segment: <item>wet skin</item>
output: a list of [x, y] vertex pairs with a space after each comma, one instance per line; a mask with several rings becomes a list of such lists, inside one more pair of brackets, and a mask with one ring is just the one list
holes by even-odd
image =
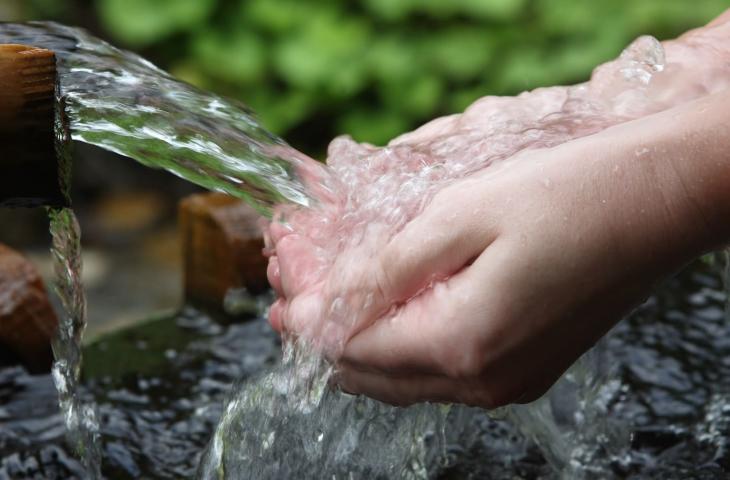
[[[457, 402], [491, 408], [508, 403], [529, 401], [541, 395], [573, 361], [650, 293], [655, 285], [693, 258], [729, 241], [730, 171], [730, 89], [716, 88], [712, 93], [671, 108], [553, 148], [523, 151], [507, 162], [454, 183], [437, 194], [426, 208], [374, 255], [363, 254], [356, 268], [334, 269], [323, 276], [305, 232], [274, 223], [271, 230], [272, 257], [268, 276], [281, 298], [271, 307], [270, 320], [275, 329], [295, 334], [346, 339], [327, 352], [338, 362], [338, 382], [344, 389], [396, 404], [430, 401]], [[343, 332], [321, 329], [318, 323], [336, 297], [359, 307], [357, 321]], [[670, 89], [696, 88], [696, 79], [681, 76]], [[428, 135], [450, 126], [443, 122], [414, 132], [411, 136]]]

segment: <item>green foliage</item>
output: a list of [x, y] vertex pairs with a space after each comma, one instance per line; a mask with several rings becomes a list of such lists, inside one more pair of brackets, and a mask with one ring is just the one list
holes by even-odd
[[230, 83], [253, 83], [261, 81], [264, 77], [267, 63], [267, 48], [261, 37], [251, 32], [241, 29], [227, 34], [211, 27], [201, 32], [192, 45], [192, 57], [197, 65], [205, 72]]
[[366, 53], [370, 36], [368, 24], [359, 18], [346, 17], [332, 9], [317, 10], [307, 21], [294, 28], [275, 45], [272, 51], [274, 71], [295, 88], [310, 90], [319, 90], [334, 97], [349, 97], [358, 93], [366, 81], [366, 63], [362, 59]]
[[144, 47], [164, 38], [173, 33], [194, 29], [204, 22], [215, 6], [217, 0], [99, 0], [98, 5], [98, 10], [102, 20], [113, 34], [120, 40], [132, 46]]
[[[513, 94], [540, 86], [586, 80], [594, 66], [615, 56], [636, 36], [647, 33], [664, 39], [705, 23], [728, 7], [727, 0], [355, 0], [343, 1], [323, 0], [89, 0], [112, 42], [142, 50], [146, 56], [191, 83], [244, 100], [258, 112], [265, 125], [311, 153], [322, 152], [330, 137], [346, 132], [361, 140], [379, 144], [434, 117], [461, 110], [478, 97], [488, 94]], [[29, 0], [39, 15], [59, 16], [59, 5], [71, 5], [72, 0]], [[66, 13], [62, 20], [81, 24]]]

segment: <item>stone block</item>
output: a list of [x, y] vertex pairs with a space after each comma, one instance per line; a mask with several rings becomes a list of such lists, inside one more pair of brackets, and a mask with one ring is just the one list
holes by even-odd
[[36, 268], [23, 255], [0, 243], [0, 348], [3, 361], [19, 361], [33, 372], [49, 371], [52, 361], [51, 341], [58, 327], [58, 319], [51, 305], [42, 279]]

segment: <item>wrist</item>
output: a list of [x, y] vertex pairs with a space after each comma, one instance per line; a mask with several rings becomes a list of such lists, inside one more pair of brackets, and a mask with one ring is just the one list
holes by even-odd
[[730, 241], [730, 90], [705, 97], [673, 110], [665, 113], [672, 114], [672, 121], [658, 133], [663, 139], [666, 161], [675, 175], [675, 181], [679, 187], [679, 193], [685, 205], [685, 222], [697, 228], [694, 247], [696, 255], [720, 247]]
[[598, 137], [603, 139], [599, 148], [585, 141], [586, 155], [598, 151], [595, 168], [602, 171], [602, 191], [613, 191], [617, 197], [610, 218], [611, 231], [627, 261], [645, 264], [647, 269], [653, 271], [672, 270], [706, 252], [730, 242], [730, 95], [729, 91], [693, 101], [663, 112], [610, 128]]

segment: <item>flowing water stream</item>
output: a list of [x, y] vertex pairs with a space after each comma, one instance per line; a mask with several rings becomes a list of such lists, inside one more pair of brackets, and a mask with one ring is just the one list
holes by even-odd
[[83, 403], [78, 391], [82, 365], [81, 343], [86, 324], [86, 303], [81, 276], [82, 267], [81, 260], [80, 228], [72, 210], [68, 208], [50, 210], [50, 227], [53, 243], [52, 252], [55, 260], [56, 290], [64, 309], [59, 324], [58, 331], [53, 343], [53, 351], [55, 359], [52, 369], [52, 374], [58, 393], [70, 444], [82, 461], [87, 475], [91, 479], [101, 479], [101, 454], [97, 420], [93, 404]]
[[60, 102], [71, 123], [73, 140], [90, 143], [132, 158], [153, 168], [163, 168], [179, 176], [209, 189], [222, 191], [249, 201], [263, 211], [283, 201], [306, 205], [311, 201], [295, 170], [307, 158], [260, 126], [245, 106], [202, 91], [176, 80], [141, 57], [115, 48], [80, 30], [49, 23], [1, 24], [0, 39], [7, 43], [31, 44], [51, 49], [56, 53], [60, 80]]
[[[550, 147], [668, 107], [712, 90], [728, 79], [727, 70], [708, 71], [710, 81], [677, 90], [670, 81], [677, 72], [701, 67], [702, 51], [688, 59], [683, 44], [664, 48], [653, 38], [641, 37], [615, 61], [597, 70], [591, 82], [573, 87], [555, 87], [508, 98], [486, 98], [459, 116], [445, 117], [380, 149], [344, 138], [333, 141], [326, 169], [262, 128], [244, 106], [183, 84], [136, 55], [116, 49], [82, 31], [55, 24], [35, 23], [26, 25], [0, 24], [0, 41], [44, 46], [57, 52], [60, 79], [59, 104], [70, 125], [71, 138], [118, 152], [151, 167], [162, 168], [207, 188], [226, 192], [253, 203], [263, 214], [283, 216], [308, 227], [322, 274], [338, 269], [357, 268], [355, 251], [374, 252], [423, 209], [438, 191], [455, 180], [507, 160], [526, 148]], [[197, 471], [200, 478], [425, 478], [449, 464], [449, 447], [468, 435], [477, 419], [473, 410], [432, 405], [396, 408], [334, 390], [328, 386], [332, 368], [307, 342], [284, 341], [282, 361], [272, 369], [235, 386]], [[539, 446], [550, 465], [567, 478], [610, 478], [617, 467], [631, 465], [629, 437], [624, 417], [607, 414], [625, 394], [598, 348], [582, 358], [544, 398], [528, 406], [509, 408], [501, 413]], [[54, 246], [59, 268], [59, 290], [68, 314], [54, 348], [57, 358], [54, 374], [66, 420], [89, 477], [99, 476], [98, 432], [92, 409], [75, 395], [80, 365], [79, 347], [85, 319], [83, 298], [79, 282], [79, 230], [71, 211], [52, 212]], [[321, 327], [323, 332], [339, 331], [356, 321], [362, 305], [335, 298]]]

